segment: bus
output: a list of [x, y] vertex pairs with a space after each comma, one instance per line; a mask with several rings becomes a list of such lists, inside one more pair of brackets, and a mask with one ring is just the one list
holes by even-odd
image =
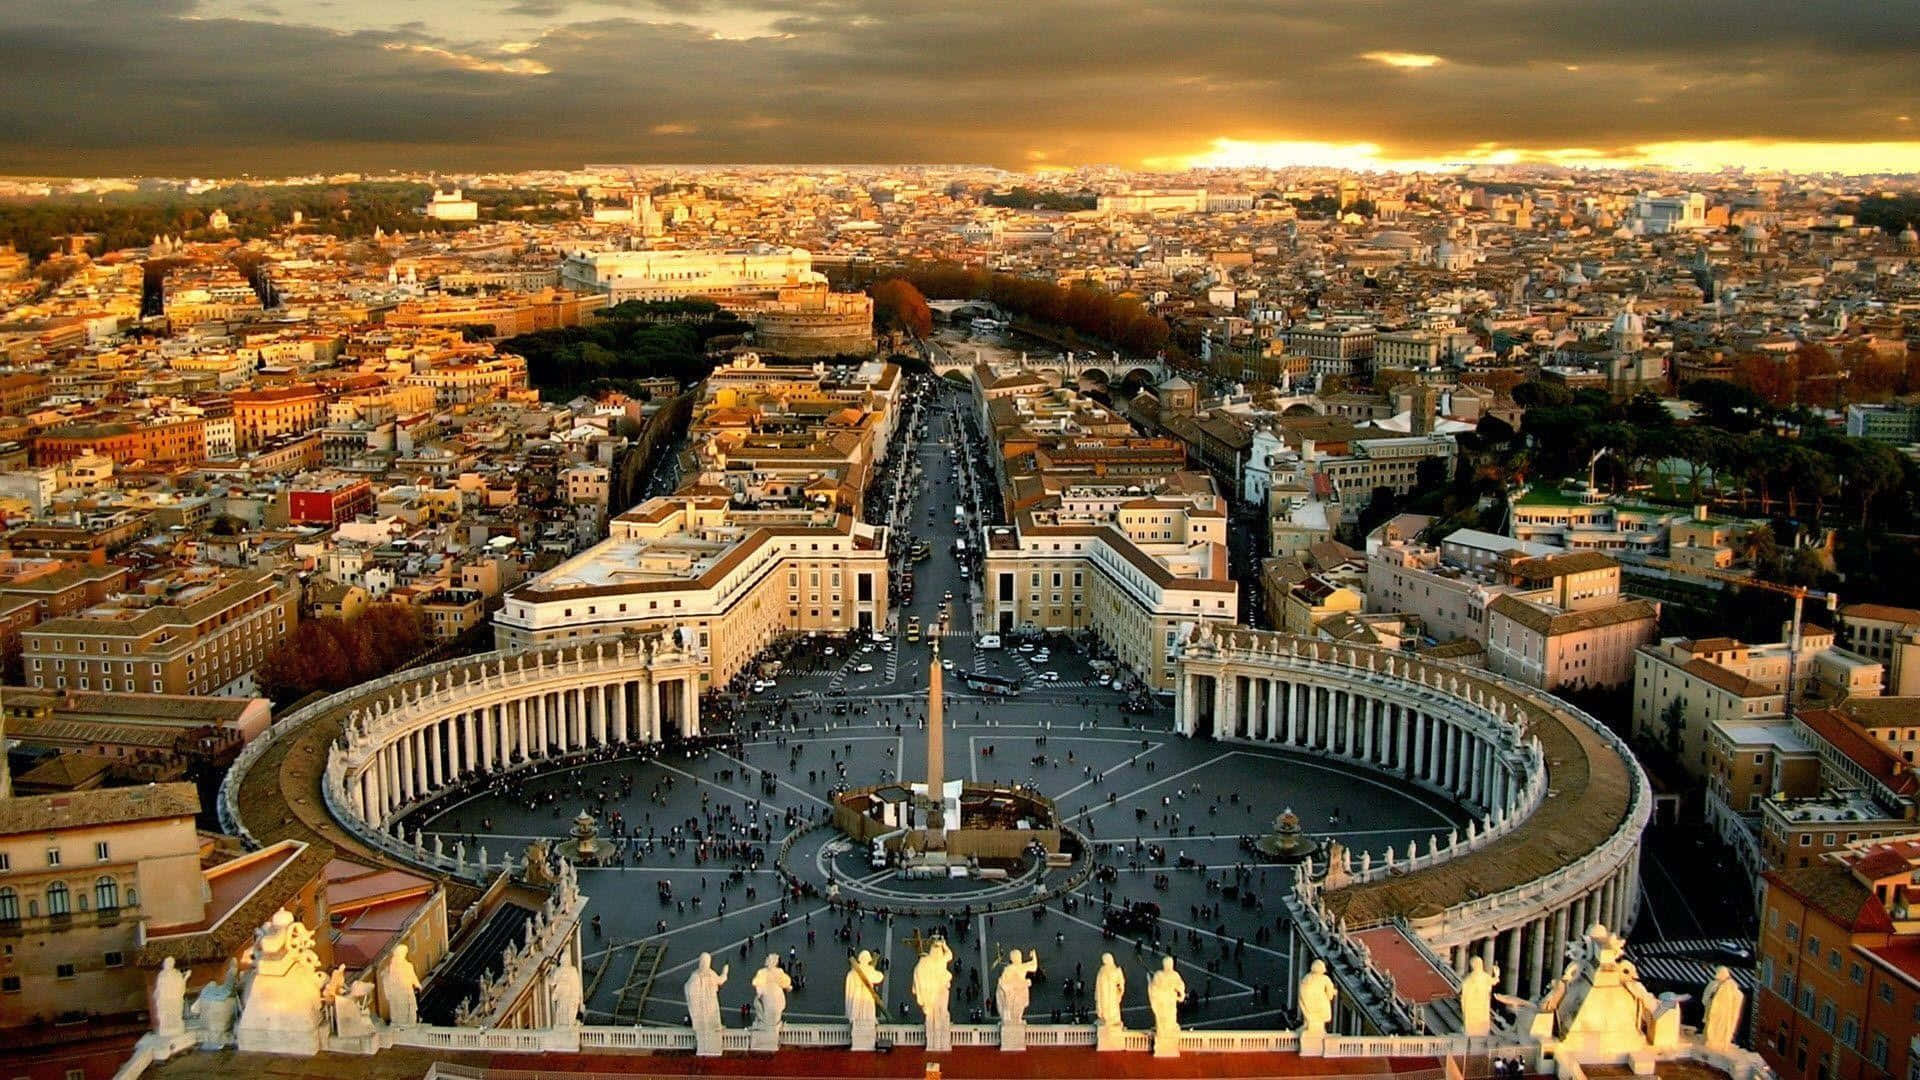
[[984, 673], [967, 673], [963, 677], [968, 688], [991, 695], [1015, 697], [1020, 696], [1020, 681]]

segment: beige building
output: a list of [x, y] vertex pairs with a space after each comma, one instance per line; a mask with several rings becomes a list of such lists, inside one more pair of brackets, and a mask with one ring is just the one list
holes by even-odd
[[145, 925], [187, 924], [203, 918], [205, 904], [195, 817], [201, 807], [193, 784], [174, 783], [27, 797], [0, 797], [0, 940], [0, 1029], [93, 1014], [120, 1015], [140, 1012], [146, 1008], [147, 974], [134, 965]]
[[24, 678], [36, 689], [126, 691], [172, 694], [218, 694], [251, 693], [254, 674], [272, 647], [290, 631], [299, 618], [301, 591], [297, 583], [269, 570], [235, 572], [198, 568], [146, 580], [138, 592], [117, 594], [87, 608], [41, 622], [22, 633]]
[[1658, 632], [1659, 606], [1654, 602], [1620, 596], [1620, 563], [1595, 551], [1536, 556], [1510, 550], [1495, 558], [1490, 568], [1498, 582], [1515, 590], [1495, 598], [1486, 608], [1488, 667], [1495, 672], [1550, 691], [1564, 687], [1611, 687], [1625, 684], [1633, 674], [1635, 650], [1654, 639]]
[[1023, 628], [1090, 631], [1114, 651], [1121, 662], [1155, 688], [1170, 688], [1178, 638], [1184, 629], [1205, 621], [1237, 622], [1239, 593], [1228, 573], [1225, 501], [1210, 493], [1186, 498], [1163, 496], [1129, 501], [1108, 514], [1073, 507], [1028, 511], [1015, 526], [988, 529], [984, 567], [985, 623], [1004, 633]]
[[704, 662], [703, 679], [724, 682], [760, 648], [783, 632], [818, 630], [833, 632], [884, 626], [887, 615], [887, 566], [883, 530], [856, 522], [848, 515], [806, 510], [754, 511], [734, 509], [725, 495], [691, 491], [647, 501], [609, 521], [609, 539], [512, 589], [494, 619], [496, 641], [503, 650], [611, 638], [630, 632], [671, 629], [685, 633]]

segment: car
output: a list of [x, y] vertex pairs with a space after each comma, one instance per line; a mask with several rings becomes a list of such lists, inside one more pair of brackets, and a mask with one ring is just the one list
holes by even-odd
[[1023, 643], [1017, 647], [1019, 652], [1026, 653], [1031, 653], [1035, 651], [1036, 646], [1031, 643]]
[[1109, 686], [1112, 682], [1112, 675], [1103, 673], [1097, 679], [1098, 684], [1102, 686]]
[[836, 654], [836, 649], [831, 646], [824, 647], [824, 654], [828, 656], [832, 656]]
[[776, 685], [770, 680], [755, 680], [751, 685], [752, 692], [756, 694], [762, 693]]
[[1031, 659], [1037, 662], [1043, 662], [1050, 658], [1050, 651], [1043, 647], [1032, 654]]
[[893, 652], [894, 644], [890, 638], [879, 643], [878, 647], [882, 652], [887, 653]]
[[941, 663], [942, 669], [950, 671], [953, 669], [953, 662], [951, 658], [942, 658]]
[[875, 667], [869, 663], [863, 663], [856, 666], [854, 670], [858, 673], [863, 674], [873, 673]]
[[1057, 671], [1049, 670], [1042, 673], [1040, 678], [1049, 682], [1057, 682], [1060, 677]]

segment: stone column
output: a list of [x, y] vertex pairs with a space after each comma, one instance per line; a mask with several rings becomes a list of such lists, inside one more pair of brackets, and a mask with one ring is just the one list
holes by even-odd
[[1549, 918], [1541, 918], [1529, 923], [1530, 953], [1528, 966], [1530, 977], [1529, 981], [1522, 987], [1520, 992], [1537, 999], [1543, 992], [1546, 978], [1544, 942], [1549, 928]]
[[1549, 955], [1545, 966], [1546, 978], [1557, 976], [1565, 961], [1570, 912], [1568, 907], [1562, 905], [1552, 913], [1552, 927], [1549, 939]]
[[683, 728], [688, 736], [700, 735], [699, 708], [698, 710], [699, 693], [696, 673], [689, 671], [683, 682], [684, 701], [683, 714]]
[[[532, 728], [539, 753], [543, 756], [547, 753], [551, 745], [548, 721], [548, 693], [540, 692], [533, 697], [534, 720]], [[529, 747], [529, 757], [534, 749]]]
[[1522, 936], [1526, 923], [1509, 929], [1505, 961], [1502, 972], [1502, 985], [1506, 994], [1513, 995], [1517, 993], [1521, 974]]
[[630, 737], [628, 725], [628, 698], [630, 683], [624, 680], [614, 685], [613, 707], [614, 735], [615, 741], [623, 743], [629, 741]]
[[425, 790], [429, 792], [437, 790], [441, 785], [440, 773], [442, 769], [441, 750], [441, 735], [442, 721], [436, 720], [425, 729], [426, 750], [426, 767]]

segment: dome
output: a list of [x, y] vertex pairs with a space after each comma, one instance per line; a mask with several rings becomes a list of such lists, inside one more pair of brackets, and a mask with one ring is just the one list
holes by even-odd
[[1767, 229], [1762, 225], [1756, 222], [1744, 227], [1741, 234], [1744, 239], [1768, 239], [1770, 235]]
[[1898, 237], [1899, 242], [1905, 247], [1911, 248], [1920, 247], [1920, 234], [1910, 222], [1901, 232]]
[[1589, 283], [1579, 264], [1575, 263], [1569, 267], [1567, 272], [1563, 277], [1563, 282], [1568, 285], [1584, 285]]
[[1622, 340], [1630, 336], [1636, 338], [1644, 335], [1645, 326], [1643, 317], [1629, 307], [1620, 313], [1613, 322], [1611, 332], [1616, 340]]

